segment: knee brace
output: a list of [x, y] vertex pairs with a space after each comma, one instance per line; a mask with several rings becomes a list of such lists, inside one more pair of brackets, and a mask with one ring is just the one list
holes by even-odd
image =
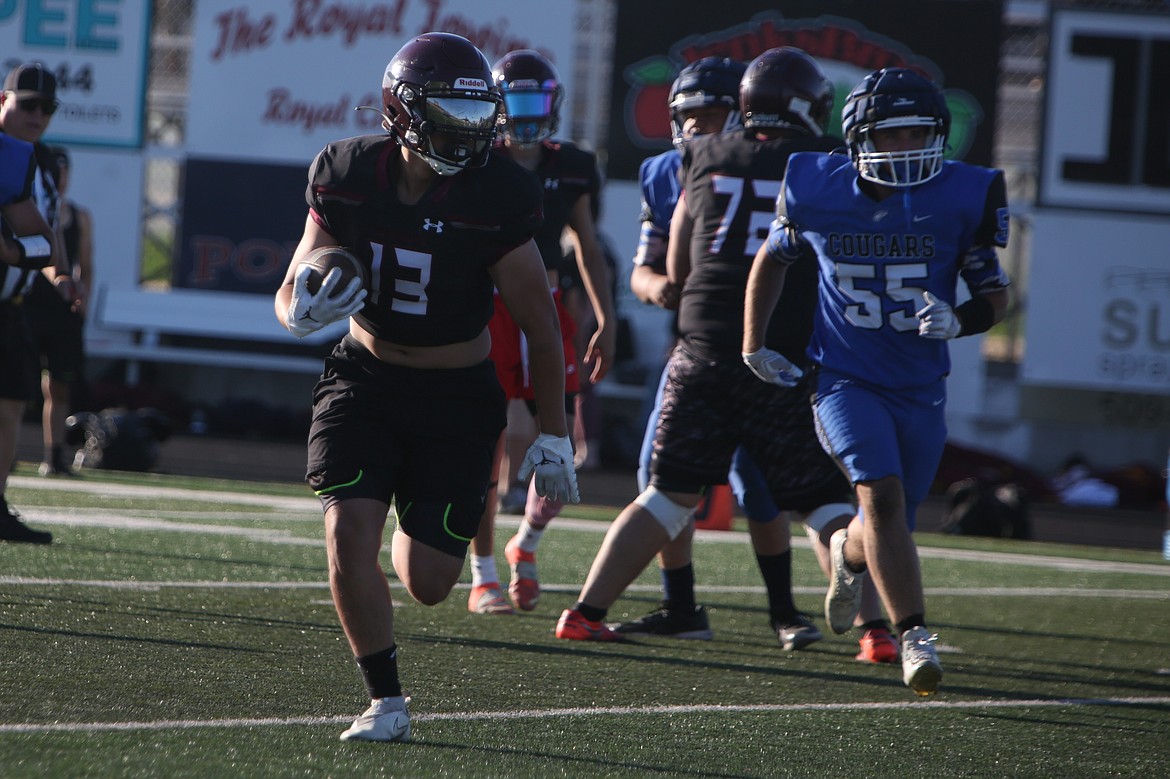
[[807, 528], [819, 534], [831, 520], [844, 515], [851, 517], [858, 511], [851, 503], [833, 503], [820, 506], [809, 513], [804, 519]]
[[671, 540], [675, 539], [686, 527], [694, 511], [694, 507], [686, 507], [676, 503], [656, 488], [652, 486], [641, 493], [634, 502], [648, 512], [667, 532]]

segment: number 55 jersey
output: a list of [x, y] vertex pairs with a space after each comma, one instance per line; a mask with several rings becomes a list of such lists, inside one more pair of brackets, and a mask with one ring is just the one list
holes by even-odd
[[[788, 221], [814, 250], [819, 267], [818, 313], [808, 353], [814, 364], [893, 390], [932, 384], [946, 376], [951, 366], [946, 341], [919, 337], [916, 312], [925, 306], [925, 291], [954, 306], [959, 275], [973, 295], [1004, 288], [1010, 283], [999, 265], [995, 248], [1007, 246], [1009, 220], [1003, 172], [956, 161], [945, 162], [941, 173], [923, 184], [898, 190], [878, 201], [860, 187], [857, 171], [848, 156], [808, 153], [791, 155], [777, 209], [778, 218]], [[795, 264], [809, 263], [804, 255]]]

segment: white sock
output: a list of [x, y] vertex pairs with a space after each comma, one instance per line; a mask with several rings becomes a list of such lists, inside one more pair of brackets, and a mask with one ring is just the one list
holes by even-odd
[[545, 528], [534, 528], [526, 517], [522, 523], [518, 532], [518, 545], [520, 549], [526, 552], [535, 553], [540, 541]]
[[481, 556], [471, 553], [470, 558], [473, 587], [489, 584], [498, 584], [499, 580], [495, 560], [493, 555]]

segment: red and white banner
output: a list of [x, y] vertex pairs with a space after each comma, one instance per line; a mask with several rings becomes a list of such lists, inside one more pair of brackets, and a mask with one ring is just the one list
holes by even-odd
[[[307, 164], [325, 143], [345, 137], [379, 131], [381, 116], [371, 111], [353, 111], [358, 105], [380, 106], [382, 72], [398, 49], [416, 35], [431, 31], [453, 32], [471, 39], [491, 62], [515, 48], [536, 48], [552, 59], [571, 95], [573, 71], [574, 7], [572, 0], [546, 0], [537, 4], [523, 0], [389, 0], [375, 3], [338, 0], [278, 0], [261, 4], [232, 0], [201, 0], [196, 6], [186, 149], [192, 155], [211, 158]], [[568, 100], [562, 107], [561, 127], [570, 126]]]

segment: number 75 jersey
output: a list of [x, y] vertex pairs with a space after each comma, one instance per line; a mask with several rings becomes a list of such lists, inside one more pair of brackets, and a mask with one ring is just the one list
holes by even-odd
[[777, 215], [792, 224], [815, 252], [820, 280], [814, 330], [808, 353], [813, 363], [893, 390], [936, 383], [950, 371], [950, 361], [946, 341], [920, 337], [915, 313], [925, 306], [924, 292], [955, 306], [958, 277], [962, 277], [972, 295], [1004, 288], [1010, 283], [999, 265], [995, 247], [1006, 247], [1009, 221], [1003, 171], [948, 160], [938, 176], [918, 186], [902, 189], [879, 201], [860, 189], [858, 174], [848, 155], [792, 154], [777, 205]]

